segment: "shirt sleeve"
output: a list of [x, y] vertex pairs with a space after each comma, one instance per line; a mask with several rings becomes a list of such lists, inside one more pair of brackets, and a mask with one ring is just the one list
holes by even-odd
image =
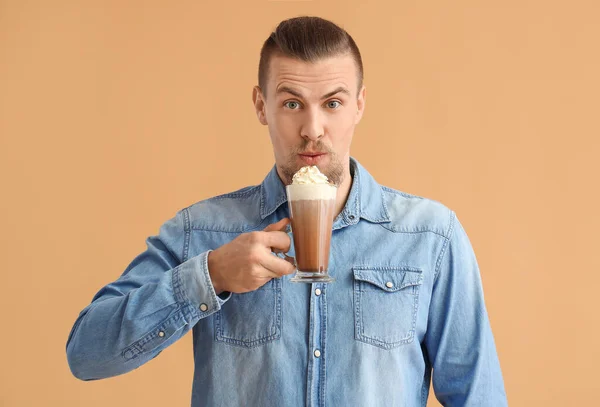
[[449, 235], [438, 258], [429, 314], [429, 319], [425, 342], [428, 358], [433, 370], [433, 386], [436, 397], [444, 406], [479, 406], [493, 407], [507, 406], [507, 402], [502, 375], [484, 299], [482, 284], [478, 266], [472, 247], [464, 230], [453, 212]]
[[158, 235], [147, 238], [147, 249], [134, 259], [119, 278], [101, 289], [94, 297], [91, 303], [81, 311], [69, 335], [66, 348], [68, 362], [73, 375], [82, 380], [101, 379], [125, 373], [138, 367], [157, 356], [160, 352], [186, 334], [199, 320], [217, 312], [230, 295], [216, 296], [208, 271], [207, 258], [210, 250], [182, 262], [189, 243], [189, 228], [184, 224], [188, 213], [183, 210], [161, 227]]

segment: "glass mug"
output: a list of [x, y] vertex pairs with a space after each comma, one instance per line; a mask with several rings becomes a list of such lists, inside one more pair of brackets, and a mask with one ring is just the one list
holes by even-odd
[[294, 244], [296, 272], [290, 281], [306, 283], [326, 283], [335, 281], [328, 275], [328, 269], [333, 221], [335, 210], [337, 187], [329, 184], [291, 184], [286, 187], [291, 223], [291, 238]]

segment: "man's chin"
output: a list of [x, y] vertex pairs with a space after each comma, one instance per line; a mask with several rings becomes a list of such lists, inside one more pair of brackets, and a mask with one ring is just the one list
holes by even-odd
[[297, 156], [295, 160], [289, 162], [288, 165], [281, 167], [281, 172], [285, 179], [283, 181], [287, 184], [292, 184], [292, 179], [294, 174], [303, 167], [312, 165], [316, 165], [320, 172], [327, 176], [329, 181], [337, 185], [341, 182], [342, 172], [341, 165], [337, 165], [335, 160], [332, 161], [330, 154], [326, 154], [318, 161], [321, 161], [315, 164], [306, 163], [308, 161], [299, 156]]

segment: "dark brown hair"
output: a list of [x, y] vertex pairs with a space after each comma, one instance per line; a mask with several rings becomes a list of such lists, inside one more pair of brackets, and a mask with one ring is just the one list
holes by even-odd
[[271, 57], [276, 54], [298, 59], [302, 61], [314, 63], [325, 58], [349, 54], [354, 58], [358, 73], [358, 89], [362, 88], [363, 74], [363, 66], [361, 56], [358, 48], [352, 37], [342, 28], [330, 21], [317, 17], [297, 17], [282, 21], [264, 43], [261, 50], [258, 74], [259, 86], [266, 95], [266, 85]]

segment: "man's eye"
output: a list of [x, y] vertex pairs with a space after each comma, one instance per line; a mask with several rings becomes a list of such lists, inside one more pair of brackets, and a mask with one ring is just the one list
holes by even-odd
[[298, 102], [294, 101], [289, 101], [284, 104], [285, 108], [286, 107], [293, 110], [297, 109], [301, 106], [300, 105]]
[[336, 109], [341, 106], [341, 102], [337, 101], [330, 101], [327, 103], [327, 107], [331, 109]]

